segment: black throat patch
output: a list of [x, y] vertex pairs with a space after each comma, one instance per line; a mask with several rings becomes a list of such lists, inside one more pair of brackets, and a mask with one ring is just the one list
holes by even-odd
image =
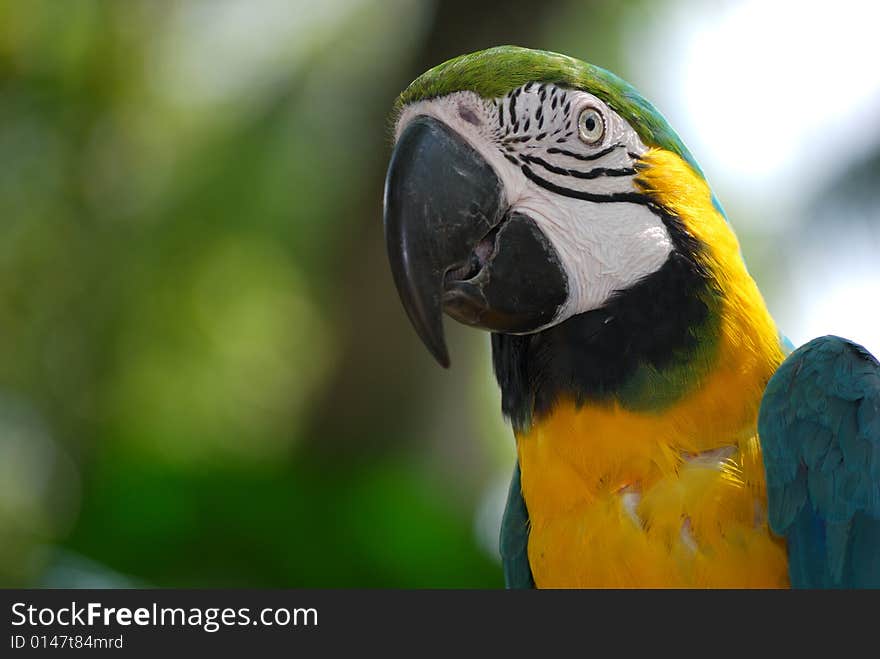
[[577, 315], [547, 330], [527, 335], [492, 334], [493, 367], [502, 395], [502, 410], [517, 432], [526, 430], [532, 421], [550, 412], [557, 401], [564, 397], [574, 400], [576, 404], [621, 398], [640, 368], [647, 367], [662, 371], [681, 363], [682, 355], [690, 355], [700, 341], [706, 340], [711, 312], [706, 301], [719, 294], [711, 288], [710, 276], [695, 258], [702, 246], [683, 227], [678, 219], [659, 211], [674, 243], [674, 249], [663, 266], [633, 286], [614, 295], [604, 307]]

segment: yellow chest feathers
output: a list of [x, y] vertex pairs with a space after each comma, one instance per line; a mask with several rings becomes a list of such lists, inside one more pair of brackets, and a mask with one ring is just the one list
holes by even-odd
[[[757, 440], [753, 433], [728, 438], [728, 445], [695, 453], [684, 452], [676, 437], [674, 415], [651, 419], [616, 408], [576, 408], [566, 404], [517, 440], [522, 476], [522, 486], [531, 524], [528, 553], [536, 584], [540, 587], [785, 587], [788, 579], [784, 545], [771, 535], [767, 526], [762, 463]], [[657, 441], [666, 435], [670, 441]]]

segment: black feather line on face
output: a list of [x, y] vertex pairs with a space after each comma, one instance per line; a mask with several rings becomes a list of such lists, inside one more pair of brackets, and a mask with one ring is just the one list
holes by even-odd
[[637, 171], [633, 168], [609, 168], [599, 167], [588, 171], [584, 171], [562, 168], [551, 164], [539, 157], [524, 154], [519, 157], [525, 162], [538, 165], [550, 172], [579, 179], [593, 179], [601, 177], [612, 177], [633, 176]]
[[521, 169], [526, 177], [540, 186], [556, 194], [572, 198], [599, 203], [633, 203], [653, 207], [653, 202], [644, 194], [637, 192], [627, 192], [595, 193], [577, 190], [555, 184], [535, 174], [529, 166], [522, 164]]
[[[547, 149], [547, 153], [564, 155], [580, 161], [593, 161], [601, 158], [611, 153], [617, 149], [625, 148], [625, 145], [618, 143], [609, 146], [593, 154], [585, 155], [563, 149], [552, 147]], [[637, 158], [637, 154], [629, 154], [632, 158]], [[570, 133], [566, 133], [566, 135], [570, 135]]]

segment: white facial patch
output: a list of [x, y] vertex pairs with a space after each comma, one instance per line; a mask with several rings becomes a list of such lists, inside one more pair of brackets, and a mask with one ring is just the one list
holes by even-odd
[[[486, 159], [503, 183], [510, 210], [522, 212], [532, 218], [557, 251], [567, 276], [570, 295], [551, 323], [535, 331], [560, 323], [571, 316], [602, 307], [617, 292], [627, 289], [662, 266], [674, 247], [665, 225], [634, 184], [634, 164], [647, 148], [632, 128], [604, 102], [589, 93], [548, 84], [528, 83], [499, 99], [487, 100], [472, 92], [458, 92], [406, 106], [397, 121], [395, 139], [416, 116], [430, 116], [448, 125]], [[600, 138], [591, 143], [583, 139], [577, 121], [584, 110], [596, 110], [604, 123]]]

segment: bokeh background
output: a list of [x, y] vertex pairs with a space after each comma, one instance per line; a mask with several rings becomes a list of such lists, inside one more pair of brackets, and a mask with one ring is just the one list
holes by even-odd
[[440, 370], [419, 343], [400, 308], [385, 260], [380, 212], [383, 175], [390, 149], [388, 114], [395, 95], [424, 69], [464, 52], [507, 42], [565, 52], [611, 69], [631, 81], [664, 112], [700, 161], [738, 232], [749, 265], [780, 324], [796, 344], [823, 333], [843, 333], [880, 354], [880, 72], [876, 55], [877, 5], [841, 0], [834, 3], [535, 0], [490, 1], [354, 0], [1, 1], [0, 6], [0, 586], [347, 587], [494, 587], [503, 584], [496, 550], [499, 521], [514, 454], [491, 374], [487, 335], [447, 324], [454, 367]]

